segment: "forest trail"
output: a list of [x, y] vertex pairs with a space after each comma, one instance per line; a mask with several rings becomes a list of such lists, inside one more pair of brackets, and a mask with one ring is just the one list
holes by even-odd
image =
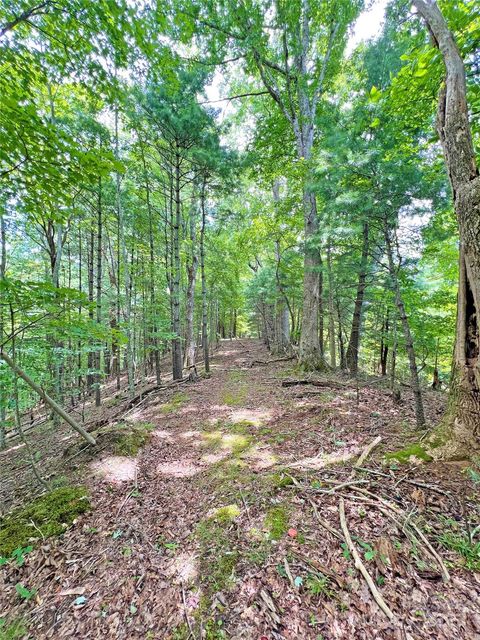
[[[130, 423], [151, 425], [151, 438], [135, 458], [104, 456], [89, 463], [88, 486], [93, 507], [61, 537], [40, 541], [22, 566], [3, 570], [0, 582], [0, 611], [27, 620], [33, 638], [105, 638], [128, 639], [246, 638], [250, 639], [447, 638], [480, 638], [480, 583], [476, 575], [458, 566], [458, 555], [438, 545], [438, 525], [448, 519], [452, 527], [462, 519], [461, 495], [469, 502], [475, 489], [458, 465], [380, 466], [382, 455], [415, 439], [411, 401], [396, 407], [387, 391], [373, 385], [360, 388], [358, 407], [356, 390], [340, 379], [332, 380], [332, 388], [282, 387], [282, 379], [299, 376], [292, 361], [265, 363], [271, 358], [259, 340], [225, 340], [213, 358], [211, 377], [151, 394], [125, 417]], [[348, 527], [369, 573], [396, 617], [392, 624], [381, 611], [342, 543], [339, 518], [339, 498], [344, 497]], [[361, 449], [380, 433], [384, 439], [365, 464], [371, 472], [353, 471], [352, 463], [308, 471], [301, 461], [325, 453], [344, 454]], [[451, 581], [443, 583], [440, 563], [401, 518], [418, 523], [450, 569]], [[14, 588], [18, 582], [38, 591], [30, 601], [21, 603]], [[395, 513], [376, 499], [381, 498], [399, 510]], [[473, 520], [478, 507], [470, 505]], [[378, 497], [362, 493], [366, 488]]]

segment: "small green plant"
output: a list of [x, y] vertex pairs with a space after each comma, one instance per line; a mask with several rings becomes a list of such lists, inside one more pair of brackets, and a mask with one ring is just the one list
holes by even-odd
[[329, 580], [326, 576], [319, 574], [314, 575], [310, 573], [307, 578], [305, 583], [310, 595], [315, 596], [320, 596], [322, 595], [328, 598], [332, 598], [334, 595], [334, 591], [331, 589]]
[[7, 564], [10, 561], [14, 560], [19, 567], [23, 566], [25, 562], [25, 556], [33, 550], [33, 546], [30, 546], [24, 547], [20, 547], [14, 550], [9, 557], [0, 557], [0, 566]]
[[408, 464], [413, 459], [429, 462], [432, 458], [421, 444], [411, 444], [403, 449], [393, 452], [385, 454], [385, 461], [390, 462], [395, 461], [401, 464]]
[[465, 567], [473, 571], [480, 571], [480, 542], [473, 542], [466, 533], [460, 532], [446, 531], [438, 537], [439, 542], [446, 548], [455, 552], [460, 556]]
[[15, 620], [9, 623], [6, 618], [0, 618], [0, 640], [18, 640], [24, 637], [27, 632], [27, 628], [22, 620]]
[[15, 589], [19, 596], [23, 599], [27, 601], [34, 597], [37, 592], [37, 589], [34, 589], [30, 590], [20, 583], [15, 584]]

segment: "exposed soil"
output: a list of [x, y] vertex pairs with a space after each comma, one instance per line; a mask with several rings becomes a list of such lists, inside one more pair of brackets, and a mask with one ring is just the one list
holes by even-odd
[[[361, 384], [358, 393], [352, 380], [336, 378], [331, 388], [282, 387], [282, 379], [300, 377], [291, 361], [250, 365], [270, 358], [257, 340], [224, 341], [212, 361], [212, 377], [154, 392], [123, 416], [128, 422], [154, 425], [147, 444], [135, 457], [116, 455], [107, 438], [95, 450], [79, 448], [64, 475], [88, 485], [93, 508], [60, 537], [37, 541], [20, 568], [14, 562], [0, 568], [0, 618], [23, 619], [29, 631], [24, 638], [209, 639], [232, 638], [271, 639], [471, 639], [480, 638], [480, 573], [468, 569], [453, 541], [480, 524], [478, 492], [463, 464], [381, 464], [384, 454], [418, 441], [408, 389], [399, 405], [377, 381]], [[339, 499], [344, 498], [347, 525], [364, 564], [395, 617], [391, 622], [381, 610], [343, 543], [339, 517]], [[20, 451], [14, 448], [0, 457], [4, 502], [10, 506], [25, 496], [26, 480], [13, 473]], [[342, 456], [361, 449], [380, 434], [382, 441], [363, 465], [368, 471], [353, 469], [355, 460], [321, 469], [308, 469], [304, 459], [323, 459], [328, 454]], [[63, 429], [48, 432], [48, 446], [60, 461], [62, 448], [76, 446], [76, 437]], [[439, 418], [444, 400], [439, 393], [430, 392], [426, 402], [431, 425]], [[35, 451], [41, 449], [42, 429], [29, 433]], [[19, 582], [36, 595], [23, 601], [15, 587]], [[420, 531], [414, 542], [412, 524]], [[422, 531], [431, 550], [420, 540]]]

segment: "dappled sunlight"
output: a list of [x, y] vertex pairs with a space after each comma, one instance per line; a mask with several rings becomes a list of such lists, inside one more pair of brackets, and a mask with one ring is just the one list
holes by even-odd
[[224, 449], [216, 453], [211, 453], [202, 455], [201, 461], [209, 465], [218, 463], [227, 458], [232, 453], [231, 450]]
[[138, 465], [135, 458], [119, 456], [110, 456], [98, 461], [96, 461], [91, 464], [91, 468], [94, 473], [102, 477], [109, 483], [116, 484], [134, 480], [138, 471]]
[[160, 429], [157, 429], [152, 432], [153, 437], [160, 439], [168, 440], [172, 440], [172, 435], [168, 431]]
[[178, 554], [172, 561], [166, 570], [167, 575], [177, 584], [184, 584], [192, 582], [198, 577], [198, 563], [195, 555], [184, 552]]
[[276, 457], [268, 446], [259, 446], [251, 449], [244, 454], [243, 459], [248, 461], [251, 468], [256, 471], [259, 471], [270, 468], [278, 463], [278, 458]]
[[271, 419], [274, 411], [266, 409], [239, 409], [231, 412], [229, 419], [233, 424], [242, 423], [249, 423], [253, 426], [261, 426], [265, 422]]
[[180, 478], [192, 477], [202, 471], [202, 467], [197, 465], [193, 459], [189, 458], [185, 458], [183, 459], [175, 460], [161, 463], [157, 465], [157, 470], [161, 475]]

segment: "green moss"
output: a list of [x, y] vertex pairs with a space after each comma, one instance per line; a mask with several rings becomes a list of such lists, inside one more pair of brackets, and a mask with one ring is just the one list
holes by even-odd
[[402, 464], [409, 464], [411, 457], [427, 462], [432, 460], [432, 458], [427, 452], [423, 446], [419, 444], [413, 444], [404, 448], [404, 449], [389, 453], [384, 456], [387, 461], [396, 461]]
[[174, 412], [183, 406], [188, 400], [188, 396], [183, 392], [176, 392], [169, 401], [161, 406], [162, 413], [166, 414]]
[[265, 518], [264, 524], [266, 529], [268, 529], [270, 539], [277, 541], [281, 539], [288, 529], [288, 514], [286, 510], [283, 506], [278, 506], [270, 509]]
[[231, 406], [239, 406], [243, 405], [246, 399], [247, 393], [247, 389], [245, 386], [241, 386], [236, 389], [225, 389], [221, 394], [221, 402], [226, 405]]
[[126, 432], [124, 434], [120, 434], [114, 446], [114, 451], [116, 455], [129, 456], [136, 456], [140, 449], [146, 445], [150, 438], [150, 434], [156, 427], [150, 423], [138, 423], [134, 425], [128, 425]]
[[231, 524], [231, 520], [217, 520], [212, 517], [198, 523], [197, 530], [197, 536], [200, 542], [200, 561], [202, 578], [209, 594], [228, 589], [233, 584], [235, 568], [239, 558], [239, 552], [232, 543], [227, 529]]
[[271, 474], [270, 479], [272, 484], [274, 488], [283, 488], [294, 484], [292, 477], [286, 474], [279, 472]]
[[239, 508], [236, 504], [230, 504], [232, 505], [227, 505], [223, 507], [216, 509], [214, 514], [212, 517], [216, 520], [220, 522], [230, 522], [234, 520], [239, 516], [241, 512]]
[[26, 546], [30, 540], [41, 537], [46, 538], [63, 533], [68, 526], [72, 524], [76, 517], [89, 509], [90, 505], [85, 487], [61, 487], [39, 497], [24, 507], [13, 512], [0, 520], [0, 555], [8, 556], [18, 547]]

